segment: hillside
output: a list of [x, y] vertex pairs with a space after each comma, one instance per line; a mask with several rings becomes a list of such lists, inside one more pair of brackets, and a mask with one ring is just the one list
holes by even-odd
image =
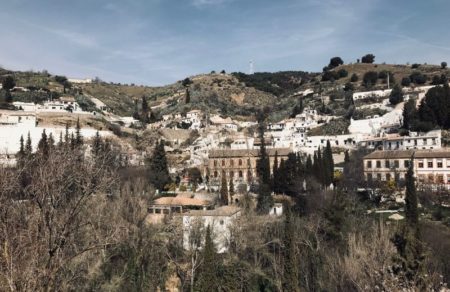
[[[141, 99], [144, 95], [156, 116], [177, 112], [186, 112], [193, 108], [200, 109], [208, 113], [217, 113], [240, 119], [253, 119], [257, 110], [264, 107], [270, 107], [270, 120], [280, 120], [290, 115], [295, 105], [299, 103], [299, 91], [310, 89], [320, 93], [324, 96], [331, 96], [324, 107], [322, 99], [313, 96], [303, 97], [303, 106], [309, 106], [323, 110], [334, 115], [341, 116], [346, 113], [347, 104], [343, 102], [348, 93], [343, 90], [344, 85], [351, 84], [354, 91], [363, 91], [371, 89], [386, 88], [387, 74], [390, 73], [390, 83], [400, 83], [403, 78], [416, 74], [423, 77], [420, 84], [431, 84], [434, 76], [450, 75], [450, 70], [436, 65], [407, 65], [373, 64], [355, 63], [341, 65], [326, 72], [320, 73], [311, 73], [300, 71], [290, 71], [270, 73], [260, 72], [250, 75], [242, 73], [222, 74], [215, 73], [198, 75], [189, 77], [191, 82], [189, 86], [190, 102], [185, 104], [186, 87], [179, 81], [169, 85], [156, 87], [109, 83], [98, 80], [92, 83], [84, 84], [71, 84], [64, 80], [64, 77], [51, 75], [46, 72], [22, 72], [0, 69], [0, 79], [8, 75], [12, 75], [18, 87], [28, 88], [30, 90], [13, 92], [13, 99], [17, 101], [39, 102], [62, 95], [64, 91], [75, 96], [78, 102], [87, 110], [95, 110], [90, 98], [94, 97], [102, 101], [115, 113], [122, 116], [131, 116], [135, 110], [135, 101], [140, 106]], [[369, 86], [364, 83], [363, 76], [370, 71], [376, 72], [376, 83]], [[354, 73], [357, 77], [357, 81], [350, 79]], [[345, 70], [345, 76], [336, 77]]]

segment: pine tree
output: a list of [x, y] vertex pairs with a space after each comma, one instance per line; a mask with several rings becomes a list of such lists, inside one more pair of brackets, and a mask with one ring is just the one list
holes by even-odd
[[49, 151], [49, 147], [46, 133], [45, 128], [42, 133], [40, 141], [39, 140], [37, 148], [39, 153], [44, 157], [48, 157]]
[[23, 158], [25, 154], [24, 141], [23, 135], [21, 135], [20, 140], [20, 148], [18, 154], [19, 158]]
[[313, 171], [313, 162], [310, 154], [309, 156], [308, 154], [305, 167], [306, 172], [307, 171]]
[[145, 96], [142, 96], [142, 107], [141, 122], [147, 124], [149, 123], [149, 108], [147, 100]]
[[30, 135], [30, 132], [28, 132], [27, 141], [26, 140], [25, 151], [25, 155], [27, 156], [31, 156], [32, 154], [33, 149], [32, 148], [32, 143]]
[[48, 137], [48, 143], [49, 153], [53, 153], [52, 152], [55, 148], [55, 140], [52, 133], [50, 133]]
[[232, 204], [233, 200], [233, 196], [235, 195], [235, 192], [233, 180], [231, 177], [229, 184], [229, 193], [230, 201]]
[[220, 194], [221, 198], [221, 204], [224, 205], [228, 205], [228, 188], [227, 183], [226, 176], [225, 172], [222, 173], [221, 184]]
[[217, 272], [218, 270], [218, 260], [216, 256], [216, 249], [213, 242], [211, 232], [209, 224], [206, 229], [205, 241], [203, 250], [202, 255], [203, 261], [199, 272], [198, 279], [196, 283], [196, 291], [216, 291], [218, 285], [219, 280]]
[[389, 98], [389, 102], [393, 105], [395, 105], [403, 101], [404, 99], [404, 98], [401, 86], [399, 84], [395, 84], [390, 94]]
[[422, 272], [424, 258], [423, 249], [423, 245], [421, 240], [419, 223], [418, 200], [416, 190], [413, 166], [414, 162], [412, 157], [409, 163], [409, 167], [405, 177], [406, 183], [405, 206], [405, 221], [398, 232], [394, 235], [393, 242], [397, 249], [398, 255], [396, 259], [397, 264], [394, 268], [395, 272], [404, 274], [408, 280], [413, 281], [420, 285], [423, 284], [422, 279]]
[[58, 144], [57, 145], [58, 149], [62, 149], [64, 144], [63, 136], [62, 132], [60, 132]]
[[283, 250], [283, 281], [283, 285], [284, 291], [300, 291], [298, 278], [297, 259], [297, 255], [295, 243], [295, 226], [290, 209], [288, 208], [286, 213], [284, 225]]
[[69, 127], [68, 123], [66, 123], [65, 130], [64, 142], [66, 147], [68, 148], [70, 144], [71, 140], [70, 139]]
[[166, 155], [164, 148], [164, 142], [162, 139], [156, 146], [153, 153], [152, 157], [146, 162], [148, 163], [149, 179], [150, 183], [154, 185], [156, 189], [160, 190], [164, 190], [166, 186], [171, 182], [171, 179], [169, 173], [167, 160]]
[[83, 145], [83, 138], [81, 134], [81, 128], [79, 119], [78, 117], [76, 127], [75, 144], [78, 147], [82, 145]]

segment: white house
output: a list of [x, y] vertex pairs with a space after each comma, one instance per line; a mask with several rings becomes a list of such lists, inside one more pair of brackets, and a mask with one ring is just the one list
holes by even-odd
[[26, 112], [34, 112], [36, 111], [38, 107], [35, 103], [21, 102], [13, 102], [13, 105], [17, 108]]
[[410, 135], [406, 136], [401, 136], [398, 134], [385, 134], [380, 137], [377, 137], [366, 139], [360, 142], [360, 147], [365, 147], [371, 149], [394, 150], [398, 150], [421, 149], [423, 150], [428, 149], [439, 149], [442, 147], [441, 143], [441, 139], [442, 135], [441, 130], [432, 130], [432, 131], [425, 133], [410, 132]]
[[214, 243], [218, 253], [223, 253], [227, 251], [231, 236], [231, 229], [235, 221], [241, 214], [241, 209], [235, 206], [224, 206], [211, 210], [192, 210], [183, 215], [183, 247], [187, 250], [192, 249], [192, 243], [191, 238], [195, 232], [194, 229], [198, 224], [204, 231], [208, 225], [211, 231]]
[[361, 100], [372, 97], [378, 98], [383, 97], [388, 97], [390, 94], [392, 90], [393, 89], [386, 89], [382, 90], [378, 90], [362, 92], [357, 92], [353, 93], [353, 100]]

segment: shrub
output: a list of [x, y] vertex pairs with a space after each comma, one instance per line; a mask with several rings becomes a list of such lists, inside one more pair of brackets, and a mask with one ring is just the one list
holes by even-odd
[[363, 82], [366, 87], [370, 87], [376, 84], [377, 82], [378, 77], [378, 73], [374, 71], [369, 71], [365, 73], [363, 77]]
[[353, 73], [350, 79], [351, 82], [357, 82], [358, 80], [359, 79], [357, 74], [355, 73]]
[[410, 86], [411, 82], [411, 79], [408, 77], [404, 77], [403, 79], [402, 77], [401, 84], [401, 85], [407, 87], [405, 86]]
[[361, 62], [364, 63], [374, 63], [375, 57], [373, 54], [367, 54], [361, 58]]
[[344, 69], [340, 69], [337, 73], [339, 77], [340, 78], [344, 78], [348, 76], [348, 71]]
[[447, 63], [445, 62], [441, 62], [441, 68], [444, 69], [447, 67]]

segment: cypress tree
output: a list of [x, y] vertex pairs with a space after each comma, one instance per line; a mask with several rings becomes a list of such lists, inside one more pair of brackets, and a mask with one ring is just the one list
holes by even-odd
[[24, 141], [23, 135], [21, 135], [20, 140], [20, 148], [18, 154], [19, 158], [23, 158], [25, 154]]
[[33, 150], [32, 147], [32, 143], [30, 135], [30, 132], [28, 132], [27, 139], [25, 147], [25, 152], [26, 156], [31, 156]]
[[310, 172], [313, 171], [313, 162], [310, 154], [309, 156], [308, 154], [305, 167], [305, 170]]
[[67, 122], [66, 124], [65, 131], [64, 141], [66, 148], [67, 146], [67, 149], [70, 144], [71, 140], [70, 141], [69, 126]]
[[62, 149], [62, 148], [64, 144], [63, 135], [61, 131], [60, 133], [59, 140], [57, 145], [58, 149]]
[[272, 184], [271, 182], [272, 189], [275, 193], [276, 192], [277, 186], [276, 186], [278, 182], [278, 173], [277, 175], [278, 169], [278, 154], [276, 150], [274, 160], [272, 168]]
[[265, 114], [261, 111], [258, 116], [258, 129], [259, 137], [261, 144], [259, 154], [259, 158], [257, 161], [257, 171], [259, 179], [259, 188], [257, 200], [257, 209], [259, 213], [264, 214], [268, 213], [273, 204], [273, 199], [271, 195], [270, 182], [270, 161], [265, 146], [264, 134], [265, 130]]
[[235, 193], [234, 187], [233, 178], [231, 178], [229, 184], [229, 193], [230, 201], [232, 204], [233, 200], [233, 197]]
[[331, 146], [329, 140], [327, 140], [326, 148], [324, 152], [324, 156], [325, 163], [324, 163], [326, 167], [325, 172], [327, 176], [326, 181], [327, 186], [328, 186], [333, 182], [334, 174], [334, 164]]
[[154, 150], [153, 155], [148, 161], [149, 181], [159, 190], [164, 190], [167, 184], [171, 183], [171, 179], [169, 173], [167, 160], [166, 155], [164, 148], [164, 142], [162, 139], [156, 146]]
[[83, 138], [81, 134], [81, 128], [79, 118], [77, 120], [76, 129], [75, 144], [76, 146], [80, 146], [83, 145]]
[[203, 261], [200, 270], [196, 284], [196, 291], [216, 291], [218, 285], [219, 279], [217, 274], [218, 266], [218, 260], [216, 257], [216, 249], [213, 242], [211, 234], [210, 226], [208, 225], [206, 229], [205, 242], [202, 254]]
[[142, 107], [141, 122], [145, 123], [145, 124], [149, 123], [149, 107], [145, 96], [142, 96]]
[[397, 264], [394, 268], [394, 271], [405, 275], [408, 280], [415, 282], [419, 285], [423, 285], [422, 272], [424, 256], [423, 251], [423, 245], [421, 240], [419, 224], [418, 199], [417, 197], [413, 166], [413, 157], [410, 161], [408, 170], [405, 177], [406, 183], [405, 206], [405, 221], [398, 232], [394, 235], [393, 242], [397, 249], [398, 255], [396, 259]]
[[284, 291], [300, 291], [298, 278], [297, 261], [297, 256], [295, 242], [295, 226], [290, 209], [288, 208], [286, 213], [284, 225], [283, 250], [283, 279], [284, 277], [283, 285]]
[[228, 205], [228, 188], [227, 183], [226, 176], [225, 172], [223, 172], [221, 178], [221, 183], [220, 196], [222, 205]]
[[102, 146], [102, 142], [101, 138], [99, 134], [99, 131], [97, 131], [93, 141], [92, 150], [91, 150], [93, 155], [96, 156], [98, 156], [100, 154]]
[[50, 133], [47, 142], [48, 140], [48, 147], [50, 154], [55, 148], [55, 140], [52, 133]]
[[46, 133], [45, 128], [42, 133], [40, 141], [39, 140], [37, 148], [39, 153], [44, 157], [48, 157], [49, 151], [49, 147]]
[[188, 87], [186, 87], [185, 96], [185, 102], [186, 104], [190, 103], [190, 92]]

